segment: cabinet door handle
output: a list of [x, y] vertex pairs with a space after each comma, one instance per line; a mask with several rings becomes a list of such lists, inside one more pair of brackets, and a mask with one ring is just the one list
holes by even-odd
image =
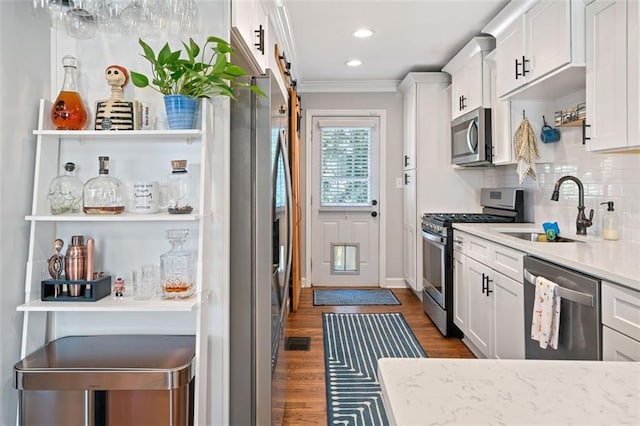
[[465, 102], [467, 98], [465, 96], [461, 96], [461, 110], [467, 109], [465, 108], [467, 107], [465, 103]]
[[519, 64], [517, 57], [515, 60], [515, 78], [516, 80], [521, 76], [518, 70]]
[[588, 141], [592, 139], [591, 138], [586, 136], [586, 128], [590, 128], [592, 126], [587, 124], [586, 123], [586, 118], [582, 123], [582, 144], [585, 145], [587, 140]]
[[522, 59], [522, 76], [524, 77], [526, 74], [530, 72], [531, 71], [526, 69], [526, 64], [530, 62], [528, 59], [527, 60], [523, 54]]
[[263, 56], [265, 54], [264, 31], [262, 24], [260, 24], [258, 30], [253, 30], [256, 35], [258, 41], [254, 44], [258, 51], [260, 51]]
[[409, 157], [408, 155], [404, 155], [404, 165], [406, 168], [409, 164]]
[[462, 96], [459, 96], [459, 111], [463, 110], [462, 109]]
[[492, 291], [494, 290], [490, 290], [489, 285], [489, 284], [494, 281], [490, 279], [488, 275], [486, 277], [486, 296], [489, 297], [490, 293], [494, 292]]
[[409, 184], [409, 177], [407, 173], [405, 173], [404, 176], [404, 184], [407, 185]]
[[482, 292], [484, 295], [486, 287], [485, 286], [485, 278], [487, 278], [487, 277], [483, 272], [482, 275]]

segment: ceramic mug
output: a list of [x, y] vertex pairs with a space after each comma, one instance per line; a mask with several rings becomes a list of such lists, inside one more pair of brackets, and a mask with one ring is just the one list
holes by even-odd
[[541, 139], [543, 143], [551, 143], [556, 142], [560, 140], [560, 132], [555, 128], [553, 128], [547, 125], [545, 125], [542, 129], [541, 135]]
[[159, 183], [156, 181], [147, 181], [145, 182], [135, 182], [133, 185], [133, 212], [139, 214], [150, 214], [157, 213], [160, 209], [160, 192]]

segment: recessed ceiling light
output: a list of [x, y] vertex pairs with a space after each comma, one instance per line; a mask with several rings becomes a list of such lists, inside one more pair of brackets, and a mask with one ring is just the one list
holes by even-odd
[[359, 38], [366, 38], [372, 36], [374, 33], [374, 31], [370, 29], [366, 28], [361, 28], [363, 29], [359, 29], [353, 33], [353, 36]]
[[346, 62], [346, 64], [347, 66], [354, 67], [360, 66], [363, 63], [359, 60], [357, 59], [353, 59]]

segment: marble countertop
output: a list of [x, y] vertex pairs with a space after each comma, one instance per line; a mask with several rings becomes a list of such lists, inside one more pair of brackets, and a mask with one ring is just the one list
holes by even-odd
[[488, 223], [476, 224], [454, 223], [454, 228], [527, 253], [570, 268], [640, 291], [640, 244], [623, 241], [610, 241], [591, 236], [578, 236], [574, 234], [562, 234], [562, 236], [580, 241], [564, 243], [533, 242], [506, 235], [500, 232], [519, 231], [541, 232], [542, 226], [529, 223], [513, 224], [502, 224]]
[[383, 358], [378, 361], [378, 370], [385, 407], [391, 426], [462, 424], [640, 424], [640, 363], [630, 362], [459, 359], [436, 359]]

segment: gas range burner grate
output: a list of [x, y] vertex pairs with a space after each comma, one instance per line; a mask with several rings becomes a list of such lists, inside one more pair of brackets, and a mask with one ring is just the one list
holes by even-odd
[[423, 222], [437, 224], [443, 226], [447, 226], [453, 223], [506, 223], [515, 221], [513, 217], [509, 217], [489, 214], [481, 213], [427, 213], [422, 216]]

